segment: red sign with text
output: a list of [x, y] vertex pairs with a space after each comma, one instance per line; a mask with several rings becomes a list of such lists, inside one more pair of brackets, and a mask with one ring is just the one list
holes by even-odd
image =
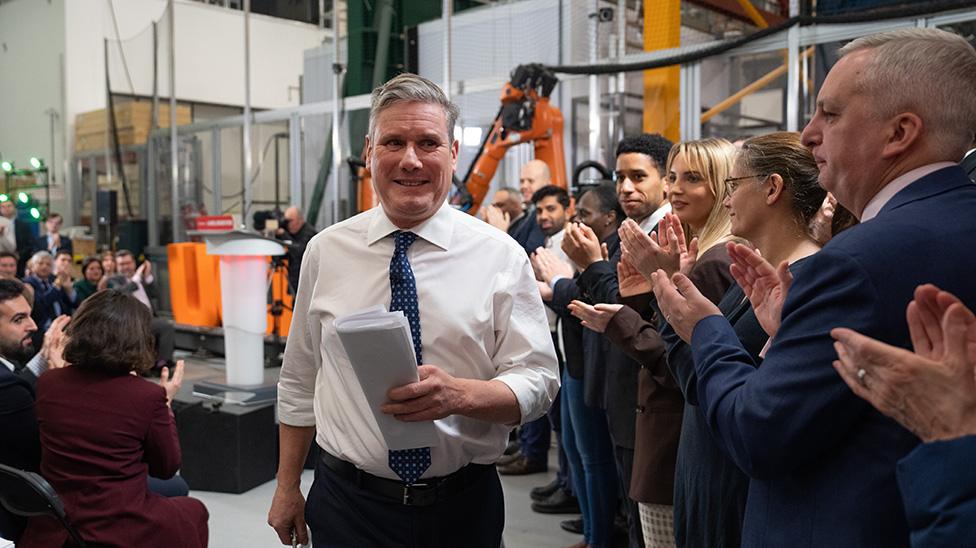
[[201, 216], [196, 219], [196, 230], [201, 231], [224, 232], [234, 230], [235, 226], [233, 215], [216, 215], [214, 216]]

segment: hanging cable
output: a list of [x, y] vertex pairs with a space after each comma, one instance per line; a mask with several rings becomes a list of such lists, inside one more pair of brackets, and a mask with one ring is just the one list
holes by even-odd
[[[107, 0], [112, 19], [118, 46], [124, 70], [131, 94], [135, 95], [135, 91], [123, 48], [117, 19], [114, 7], [113, 0]], [[108, 71], [108, 67], [106, 67], [106, 71]]]

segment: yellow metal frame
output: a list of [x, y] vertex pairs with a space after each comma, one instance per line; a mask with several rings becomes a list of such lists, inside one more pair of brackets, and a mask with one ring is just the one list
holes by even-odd
[[[701, 115], [700, 123], [704, 124], [715, 116], [737, 104], [745, 97], [767, 86], [788, 71], [788, 65], [785, 63], [751, 83], [717, 104]], [[815, 50], [812, 46], [801, 52], [799, 58], [801, 61], [807, 57], [811, 56]]]
[[[644, 71], [643, 78], [644, 95], [643, 122], [644, 131], [648, 133], [659, 133], [673, 141], [680, 140], [680, 66], [673, 66]], [[644, 51], [653, 51], [680, 47], [680, 0], [644, 0]], [[656, 30], [663, 27], [664, 33]]]

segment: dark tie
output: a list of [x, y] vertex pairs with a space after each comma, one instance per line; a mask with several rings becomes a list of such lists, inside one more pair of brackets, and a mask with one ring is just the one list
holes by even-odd
[[[417, 364], [422, 364], [421, 333], [417, 292], [415, 279], [407, 255], [407, 251], [417, 238], [416, 234], [409, 232], [395, 231], [395, 249], [391, 260], [389, 273], [391, 288], [391, 311], [402, 311], [408, 320], [410, 327]], [[389, 451], [389, 467], [407, 484], [414, 484], [431, 465], [431, 454], [429, 446], [418, 448]]]

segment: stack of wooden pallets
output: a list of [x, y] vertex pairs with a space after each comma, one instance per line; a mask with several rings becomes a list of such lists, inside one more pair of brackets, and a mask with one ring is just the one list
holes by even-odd
[[[151, 126], [151, 115], [152, 103], [148, 101], [128, 101], [126, 102], [117, 102], [114, 108], [119, 140], [119, 145], [146, 144]], [[110, 127], [110, 122], [107, 116], [107, 108], [77, 114], [75, 126], [75, 152], [83, 152], [104, 150], [108, 144], [107, 132]], [[178, 126], [191, 123], [191, 110], [189, 106], [177, 105], [176, 117]], [[170, 117], [168, 103], [160, 103], [158, 121], [160, 127], [169, 127]]]

